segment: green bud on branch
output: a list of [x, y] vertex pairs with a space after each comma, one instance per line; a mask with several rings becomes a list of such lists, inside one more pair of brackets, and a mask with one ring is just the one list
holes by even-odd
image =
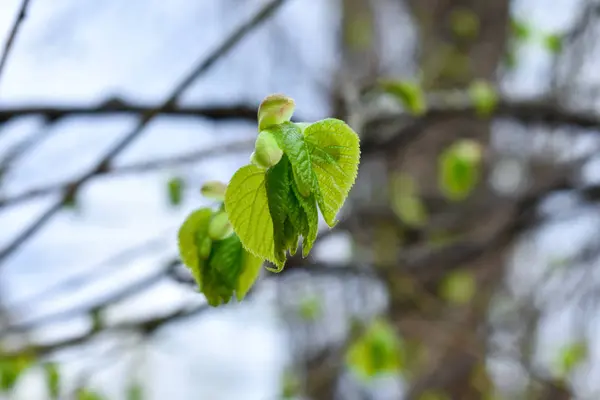
[[295, 103], [293, 99], [281, 94], [276, 94], [266, 97], [259, 106], [258, 115], [258, 129], [261, 131], [271, 126], [290, 121], [295, 109]]
[[255, 150], [251, 157], [251, 162], [257, 166], [264, 168], [269, 168], [277, 164], [281, 159], [283, 155], [283, 151], [279, 146], [274, 136], [269, 131], [261, 131], [259, 134], [255, 143]]
[[209, 237], [213, 240], [222, 240], [228, 237], [233, 233], [233, 229], [230, 223], [226, 212], [220, 212], [213, 217], [209, 225], [208, 232]]
[[227, 187], [227, 185], [219, 181], [209, 181], [204, 184], [201, 189], [201, 193], [204, 197], [220, 201], [223, 201]]

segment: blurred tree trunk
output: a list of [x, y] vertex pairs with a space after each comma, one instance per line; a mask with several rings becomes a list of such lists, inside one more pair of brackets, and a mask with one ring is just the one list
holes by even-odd
[[[512, 241], [509, 227], [514, 221], [514, 203], [493, 193], [487, 183], [489, 164], [485, 165], [479, 185], [466, 201], [455, 203], [446, 201], [438, 186], [438, 158], [442, 151], [458, 139], [465, 138], [475, 139], [486, 149], [489, 143], [490, 122], [467, 117], [458, 117], [425, 127], [415, 140], [389, 157], [389, 172], [393, 174], [400, 171], [413, 179], [429, 214], [427, 225], [415, 245], [430, 247], [434, 235], [449, 235], [457, 240], [446, 246], [456, 248], [456, 258], [441, 257], [418, 269], [403, 268], [403, 276], [391, 271], [388, 276], [392, 298], [390, 316], [408, 340], [421, 346], [424, 351], [413, 373], [414, 381], [408, 399], [418, 399], [424, 392], [441, 392], [453, 400], [479, 400], [492, 393], [493, 388], [486, 371], [486, 331], [484, 326], [489, 302], [496, 284], [502, 281], [505, 254]], [[418, 29], [420, 44], [419, 64], [422, 75], [422, 86], [428, 91], [457, 89], [466, 90], [471, 82], [480, 79], [494, 83], [499, 66], [504, 56], [509, 23], [509, 0], [484, 1], [478, 0], [408, 0], [409, 5]], [[454, 306], [440, 299], [439, 292], [444, 280], [458, 268], [471, 273], [477, 283], [477, 292], [468, 305]], [[410, 297], [396, 283], [400, 281], [413, 287]], [[476, 252], [463, 250], [462, 245], [481, 245]]]

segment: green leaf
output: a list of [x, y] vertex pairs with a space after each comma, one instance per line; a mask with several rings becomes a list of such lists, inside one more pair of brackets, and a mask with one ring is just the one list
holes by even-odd
[[464, 200], [476, 186], [479, 181], [482, 153], [481, 147], [476, 141], [464, 139], [465, 140], [459, 140], [447, 148], [441, 155], [439, 159], [439, 169], [440, 185], [445, 196], [449, 199], [455, 201]]
[[[311, 230], [309, 226], [308, 217], [307, 213], [305, 212], [298, 199], [297, 188], [292, 187], [288, 192], [287, 203], [288, 218], [286, 221], [286, 238], [289, 244], [290, 253], [293, 254], [297, 251], [299, 235], [301, 235], [305, 238], [308, 237]], [[293, 180], [292, 172], [290, 168], [288, 180], [291, 184]], [[317, 215], [317, 232], [318, 230], [318, 213]]]
[[473, 298], [477, 290], [475, 278], [471, 272], [467, 271], [457, 271], [449, 274], [442, 283], [441, 291], [444, 298], [451, 303], [462, 305], [469, 303]]
[[289, 232], [289, 223], [288, 226], [288, 232], [286, 232], [286, 222], [288, 218], [288, 202], [287, 204], [288, 195], [291, 189], [289, 178], [289, 172], [290, 164], [286, 155], [284, 156], [278, 164], [268, 170], [266, 176], [266, 186], [269, 209], [273, 223], [274, 239], [274, 247], [275, 257], [277, 261], [276, 265], [281, 269], [285, 263], [288, 247], [288, 236], [292, 236], [294, 232]]
[[30, 357], [24, 356], [16, 358], [4, 359], [0, 359], [0, 393], [4, 393], [12, 391], [22, 374], [31, 364], [32, 361]]
[[209, 181], [204, 184], [201, 189], [201, 193], [204, 197], [220, 201], [223, 201], [227, 187], [227, 185], [221, 182], [217, 181]]
[[559, 372], [562, 376], [566, 376], [573, 372], [574, 369], [582, 364], [588, 356], [589, 350], [586, 342], [579, 341], [570, 344], [561, 349], [557, 363], [558, 365]]
[[316, 296], [312, 296], [302, 300], [299, 307], [298, 312], [301, 318], [307, 321], [314, 321], [320, 317], [322, 313], [322, 300]]
[[140, 400], [144, 399], [142, 386], [138, 383], [132, 383], [127, 389], [127, 400]]
[[208, 252], [210, 252], [210, 240], [208, 237], [208, 231], [213, 212], [208, 208], [202, 208], [191, 213], [186, 219], [180, 228], [178, 235], [178, 243], [180, 255], [183, 263], [190, 269], [193, 276], [199, 286], [202, 287], [202, 271], [204, 268], [207, 256], [207, 243], [208, 245]]
[[300, 234], [300, 230], [295, 228], [294, 224], [293, 224], [288, 216], [284, 224], [284, 229], [285, 245], [288, 250], [292, 256], [296, 253], [299, 243]]
[[238, 278], [236, 286], [236, 296], [238, 301], [240, 301], [244, 298], [259, 276], [263, 260], [244, 250], [242, 253], [241, 266], [241, 271]]
[[291, 185], [294, 196], [303, 212], [303, 215], [301, 224], [303, 229], [300, 232], [303, 237], [302, 248], [303, 257], [307, 257], [318, 235], [318, 212], [316, 199], [314, 194], [312, 194], [308, 197], [303, 197], [295, 185]]
[[424, 205], [419, 196], [414, 180], [408, 174], [398, 174], [393, 178], [392, 185], [392, 206], [395, 213], [407, 226], [414, 227], [421, 227], [428, 221], [428, 213]]
[[295, 182], [302, 196], [308, 197], [315, 188], [315, 180], [311, 163], [311, 158], [308, 148], [305, 143], [305, 139], [300, 128], [293, 123], [287, 122], [271, 127], [269, 131], [273, 134], [279, 146], [286, 155], [290, 162], [292, 169]]
[[475, 109], [480, 116], [489, 116], [495, 109], [499, 100], [496, 91], [492, 85], [485, 81], [481, 80], [477, 80], [472, 82], [469, 88], [469, 93], [473, 102]]
[[92, 391], [88, 389], [82, 388], [77, 391], [76, 398], [78, 400], [103, 400], [104, 398], [103, 396], [96, 392]]
[[425, 113], [426, 109], [426, 100], [423, 91], [418, 83], [408, 81], [388, 80], [380, 80], [380, 84], [384, 91], [392, 95], [397, 98], [406, 110], [413, 115], [421, 115]]
[[471, 39], [477, 37], [480, 29], [480, 22], [476, 13], [467, 8], [455, 7], [451, 13], [450, 17], [452, 29], [455, 35], [459, 37]]
[[238, 237], [233, 235], [225, 239], [214, 243], [210, 259], [208, 263], [208, 267], [204, 269], [203, 278], [202, 291], [206, 297], [209, 304], [215, 306], [228, 303], [233, 294], [237, 284], [237, 279], [241, 271], [242, 253], [243, 247]]
[[563, 47], [563, 38], [561, 35], [555, 34], [549, 34], [544, 36], [543, 42], [546, 49], [551, 52], [551, 53], [556, 54], [560, 53]]
[[246, 250], [258, 257], [277, 263], [274, 253], [274, 241], [273, 222], [269, 210], [264, 170], [254, 165], [248, 165], [239, 169], [232, 178], [225, 194], [225, 209], [228, 214], [231, 224]]
[[258, 128], [260, 132], [270, 127], [290, 120], [295, 108], [295, 103], [293, 99], [281, 94], [275, 94], [266, 97], [259, 106], [258, 115]]
[[514, 18], [510, 20], [510, 25], [513, 36], [518, 40], [522, 41], [526, 41], [528, 39], [532, 36], [532, 31], [531, 27], [524, 22]]
[[60, 393], [60, 374], [58, 369], [58, 365], [55, 363], [48, 363], [44, 365], [44, 369], [46, 384], [50, 398], [54, 400], [55, 399], [59, 399]]
[[301, 385], [299, 379], [296, 374], [286, 370], [284, 373], [283, 378], [282, 399], [292, 399], [300, 394]]
[[171, 206], [177, 206], [181, 204], [183, 196], [184, 182], [180, 177], [174, 177], [168, 181], [167, 188], [168, 186], [168, 194], [169, 202]]
[[353, 370], [362, 378], [368, 380], [382, 374], [397, 373], [402, 371], [404, 367], [404, 346], [392, 327], [384, 320], [380, 319], [373, 321], [365, 333], [352, 343], [346, 355], [346, 361], [352, 370]]
[[336, 218], [337, 214], [343, 205], [357, 176], [360, 157], [359, 136], [344, 122], [337, 119], [330, 118], [313, 123], [305, 129], [304, 136], [310, 152], [310, 158], [318, 186], [317, 199], [320, 210], [327, 224], [332, 227], [337, 223]]
[[251, 163], [259, 167], [268, 168], [278, 163], [282, 156], [283, 152], [276, 139], [270, 131], [261, 131], [259, 134], [255, 143], [255, 149], [250, 158]]

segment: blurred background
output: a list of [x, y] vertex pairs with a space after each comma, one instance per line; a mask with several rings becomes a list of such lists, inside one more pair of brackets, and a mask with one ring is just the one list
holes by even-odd
[[[600, 157], [600, 68], [600, 2], [591, 0], [174, 0], [0, 0], [0, 399], [200, 399], [219, 400], [334, 399], [351, 400], [600, 399], [600, 352], [598, 306], [600, 295]], [[247, 163], [256, 137], [256, 110], [261, 100], [270, 93], [285, 93], [296, 100], [295, 121], [312, 121], [330, 116], [346, 120], [360, 135], [362, 152], [359, 176], [333, 230], [323, 229], [310, 258], [291, 258], [282, 274], [264, 272], [244, 302], [209, 308], [178, 258], [176, 231], [190, 211], [214, 204], [199, 195], [202, 184], [213, 179], [227, 182], [236, 169]]]

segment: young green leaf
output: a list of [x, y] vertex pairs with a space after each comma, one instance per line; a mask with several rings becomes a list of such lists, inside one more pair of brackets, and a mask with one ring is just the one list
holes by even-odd
[[479, 18], [475, 12], [467, 8], [460, 7], [456, 7], [450, 14], [450, 20], [453, 33], [459, 37], [471, 39], [477, 37], [480, 30], [480, 23]]
[[263, 260], [253, 255], [247, 251], [243, 249], [241, 260], [241, 270], [237, 282], [235, 290], [236, 290], [236, 297], [239, 302], [244, 298], [259, 276]]
[[184, 185], [184, 181], [178, 177], [174, 177], [168, 181], [167, 187], [168, 189], [168, 194], [169, 202], [171, 206], [177, 206], [181, 204], [183, 196]]
[[439, 169], [440, 185], [446, 197], [451, 200], [458, 201], [465, 199], [478, 183], [480, 174], [482, 151], [480, 145], [475, 141], [466, 139], [457, 141], [443, 152], [439, 159]]
[[286, 222], [288, 218], [288, 207], [287, 200], [290, 189], [289, 172], [290, 164], [286, 155], [284, 156], [278, 164], [268, 170], [266, 174], [266, 185], [269, 210], [273, 221], [274, 241], [274, 252], [277, 263], [277, 267], [281, 269], [285, 263], [288, 247], [288, 236], [293, 235], [293, 232], [286, 232]]
[[563, 47], [563, 38], [561, 35], [555, 34], [547, 34], [549, 35], [545, 35], [543, 41], [545, 46], [547, 50], [554, 54], [556, 54], [560, 53]]
[[322, 299], [315, 296], [311, 296], [302, 300], [299, 306], [298, 311], [300, 317], [307, 321], [314, 321], [318, 319], [322, 314]]
[[489, 116], [495, 109], [498, 103], [498, 96], [494, 87], [487, 82], [482, 80], [476, 80], [469, 86], [469, 93], [479, 116]]
[[182, 261], [191, 271], [194, 278], [200, 287], [202, 283], [202, 271], [204, 267], [207, 256], [207, 241], [204, 239], [209, 239], [208, 246], [208, 252], [210, 252], [210, 240], [208, 237], [208, 231], [213, 212], [207, 208], [202, 208], [190, 214], [186, 219], [180, 228], [178, 235], [178, 245]]
[[309, 150], [305, 143], [305, 136], [303, 136], [302, 131], [297, 125], [287, 122], [271, 127], [269, 131], [272, 133], [280, 147], [286, 155], [291, 164], [295, 182], [302, 196], [308, 197], [315, 188], [315, 182]]
[[448, 275], [444, 280], [441, 287], [442, 295], [446, 300], [454, 304], [463, 305], [469, 303], [473, 298], [476, 292], [476, 282], [472, 272], [466, 271], [456, 271]]
[[293, 99], [281, 94], [275, 94], [266, 97], [259, 106], [258, 115], [258, 126], [259, 132], [270, 127], [281, 123], [290, 121], [290, 120], [295, 108], [295, 103]]
[[369, 327], [363, 335], [353, 342], [346, 355], [346, 361], [351, 368], [362, 378], [368, 380], [381, 374], [401, 372], [405, 364], [403, 352], [403, 345], [391, 326], [386, 322], [382, 320], [375, 320]]
[[82, 388], [77, 391], [76, 395], [76, 399], [79, 400], [103, 400], [104, 398], [103, 396], [96, 392], [90, 390], [88, 389]]
[[241, 168], [233, 175], [225, 195], [225, 208], [234, 230], [245, 248], [257, 257], [277, 263], [274, 253], [274, 241], [273, 222], [269, 210], [264, 170], [254, 165], [248, 165]]
[[336, 218], [337, 214], [343, 205], [357, 177], [360, 154], [359, 139], [357, 134], [344, 122], [337, 119], [330, 118], [313, 123], [304, 130], [304, 137], [310, 153], [310, 160], [318, 186], [317, 199], [321, 212], [327, 224], [332, 227], [337, 223]]
[[525, 41], [532, 36], [532, 28], [522, 21], [514, 18], [510, 20], [510, 25], [513, 36], [517, 39], [521, 41]]
[[215, 242], [208, 265], [204, 270], [201, 290], [205, 295], [209, 304], [215, 306], [228, 303], [234, 292], [237, 284], [237, 279], [241, 271], [241, 267], [243, 247], [237, 236], [233, 235], [223, 240]]
[[384, 91], [392, 95], [399, 100], [403, 107], [410, 113], [414, 115], [421, 115], [425, 113], [426, 109], [426, 102], [424, 93], [419, 84], [407, 81], [389, 80], [381, 80], [380, 84]]
[[48, 363], [44, 365], [44, 370], [47, 389], [49, 395], [51, 399], [55, 400], [59, 399], [60, 393], [60, 374], [56, 363]]
[[397, 216], [408, 226], [413, 227], [421, 227], [427, 222], [428, 216], [425, 206], [421, 200], [414, 181], [408, 174], [399, 174], [394, 176], [391, 186], [392, 207]]
[[587, 344], [581, 341], [577, 341], [569, 344], [561, 349], [557, 362], [557, 366], [560, 374], [565, 377], [571, 373], [574, 369], [582, 364], [586, 359], [588, 357], [589, 351]]
[[143, 391], [142, 386], [138, 383], [132, 383], [127, 389], [127, 400], [143, 400], [144, 396], [143, 395]]
[[16, 358], [4, 359], [0, 357], [0, 393], [6, 392], [10, 392], [14, 387], [22, 375], [32, 364], [33, 360], [30, 355], [21, 355]]
[[318, 235], [318, 210], [314, 193], [307, 197], [302, 196], [295, 184], [292, 184], [292, 190], [295, 198], [301, 209], [303, 214], [300, 224], [302, 228], [300, 232], [303, 238], [302, 247], [302, 253], [303, 257], [307, 257]]

